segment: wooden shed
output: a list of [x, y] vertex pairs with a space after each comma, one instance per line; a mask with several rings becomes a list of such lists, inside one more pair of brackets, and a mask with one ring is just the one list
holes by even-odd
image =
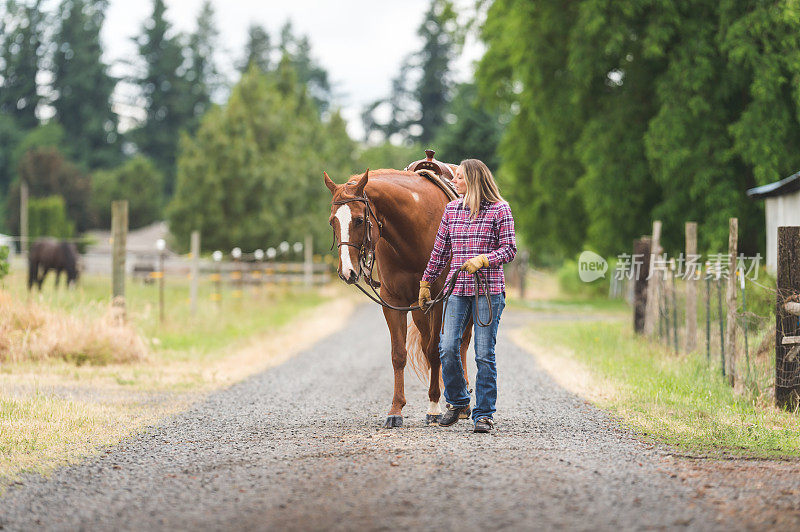
[[766, 266], [769, 272], [775, 273], [777, 266], [777, 230], [779, 226], [800, 226], [800, 171], [782, 180], [748, 190], [747, 194], [753, 199], [765, 199], [766, 237]]

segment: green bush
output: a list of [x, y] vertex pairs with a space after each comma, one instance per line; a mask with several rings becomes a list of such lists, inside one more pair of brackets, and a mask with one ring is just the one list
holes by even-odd
[[9, 254], [9, 250], [8, 246], [0, 246], [0, 282], [9, 272], [9, 259], [8, 261]]
[[566, 295], [577, 296], [582, 296], [588, 298], [607, 297], [610, 289], [610, 282], [614, 274], [616, 263], [613, 259], [608, 261], [608, 269], [605, 276], [588, 283], [581, 280], [579, 276], [578, 263], [577, 259], [571, 259], [565, 261], [558, 270], [557, 275], [558, 282], [561, 292]]
[[129, 200], [129, 225], [132, 230], [152, 223], [162, 218], [164, 176], [146, 156], [137, 155], [115, 169], [94, 172], [92, 176], [92, 191], [90, 203], [99, 228], [109, 228], [111, 224], [111, 202], [117, 200]]
[[31, 198], [28, 205], [29, 221], [29, 229], [30, 237], [33, 238], [48, 236], [59, 238], [71, 238], [74, 233], [74, 223], [67, 218], [66, 205], [63, 196], [49, 196], [41, 198]]

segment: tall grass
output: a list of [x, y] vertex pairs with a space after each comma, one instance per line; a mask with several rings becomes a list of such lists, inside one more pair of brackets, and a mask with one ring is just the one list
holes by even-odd
[[81, 308], [73, 308], [69, 313], [63, 310], [49, 308], [35, 301], [22, 301], [5, 292], [0, 292], [0, 362], [44, 361], [50, 359], [59, 359], [80, 364], [103, 365], [113, 363], [125, 363], [142, 361], [148, 357], [148, 344], [130, 323], [116, 323], [109, 309], [102, 311], [100, 303], [89, 304]]

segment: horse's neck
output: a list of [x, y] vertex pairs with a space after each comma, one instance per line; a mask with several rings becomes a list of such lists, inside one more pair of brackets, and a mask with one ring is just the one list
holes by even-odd
[[428, 227], [420, 227], [424, 217], [419, 216], [419, 208], [414, 204], [410, 204], [402, 199], [409, 195], [409, 191], [403, 187], [384, 181], [369, 184], [366, 191], [375, 208], [376, 215], [382, 224], [380, 232], [382, 238], [394, 251], [398, 256], [410, 261], [414, 259], [421, 251], [416, 243], [416, 234], [408, 232], [415, 230], [426, 231]]

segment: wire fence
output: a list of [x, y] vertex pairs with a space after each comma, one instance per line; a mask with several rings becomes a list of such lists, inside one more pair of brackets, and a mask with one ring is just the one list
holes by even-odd
[[[690, 262], [684, 255], [671, 259], [664, 254], [652, 254], [649, 258], [649, 271], [638, 269], [636, 263], [622, 255], [618, 258], [609, 293], [612, 298], [626, 298], [630, 303], [635, 299], [637, 275], [645, 275], [647, 284], [654, 283], [654, 287], [646, 291], [646, 295], [656, 297], [655, 314], [651, 316], [651, 337], [675, 354], [704, 353], [708, 367], [714, 368], [741, 392], [749, 392], [767, 402], [773, 399], [776, 386], [790, 388], [800, 386], [800, 336], [787, 355], [776, 365], [776, 325], [786, 343], [795, 339], [792, 335], [800, 326], [800, 296], [792, 291], [778, 291], [775, 278], [760, 264], [760, 255], [750, 258], [739, 255], [734, 265], [728, 254], [712, 254], [704, 262], [695, 254]], [[791, 321], [777, 322], [776, 309], [787, 304], [796, 311]], [[735, 281], [735, 290], [729, 286], [731, 278]]]

